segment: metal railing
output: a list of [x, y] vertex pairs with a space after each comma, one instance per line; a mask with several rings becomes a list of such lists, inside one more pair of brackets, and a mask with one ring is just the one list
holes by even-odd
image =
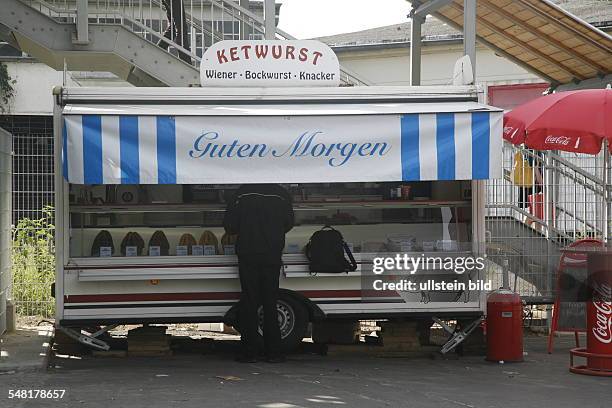
[[[52, 243], [52, 211], [45, 209], [53, 205], [54, 198], [53, 155], [53, 147], [52, 118], [47, 116], [4, 115], [0, 117], [0, 127], [12, 134], [12, 171], [13, 188], [12, 195], [12, 222], [13, 226], [11, 239], [13, 247], [11, 252], [13, 277], [9, 297], [15, 304], [18, 314], [22, 316], [37, 316], [47, 318], [54, 316], [54, 300], [51, 295], [50, 287], [54, 279], [54, 269]], [[26, 241], [25, 237], [32, 238]]]
[[[488, 256], [501, 267], [498, 273], [505, 267], [511, 275], [510, 286], [531, 303], [546, 303], [551, 301], [555, 295], [556, 274], [560, 250], [570, 243], [583, 238], [597, 238], [605, 241], [610, 238], [610, 185], [605, 185], [604, 172], [611, 170], [604, 159], [604, 152], [597, 156], [562, 152], [537, 152], [504, 143], [502, 164], [504, 175], [503, 179], [487, 181], [486, 225]], [[532, 184], [519, 187], [514, 183], [513, 176], [514, 159], [517, 153], [529, 163], [533, 170]]]
[[[207, 48], [221, 40], [264, 39], [264, 26], [263, 9], [254, 11], [240, 6], [237, 1], [227, 0], [91, 0], [83, 2], [84, 6], [77, 0], [20, 0], [31, 7], [61, 23], [76, 24], [79, 7], [87, 7], [88, 24], [120, 25], [149, 42], [157, 45], [197, 69], [200, 65], [202, 56]], [[342, 67], [340, 75], [343, 84], [352, 86], [369, 85], [367, 81]], [[276, 38], [281, 39], [296, 39], [282, 30], [276, 28]]]

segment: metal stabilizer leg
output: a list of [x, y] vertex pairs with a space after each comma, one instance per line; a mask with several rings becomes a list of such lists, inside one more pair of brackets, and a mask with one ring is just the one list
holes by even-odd
[[67, 327], [57, 326], [57, 328], [63, 332], [68, 336], [85, 345], [94, 348], [105, 351], [109, 350], [110, 346], [105, 342], [96, 338], [104, 333], [117, 327], [117, 325], [109, 325], [111, 326], [106, 326], [97, 331], [92, 334], [84, 334], [81, 332]]
[[433, 317], [433, 320], [443, 328], [447, 333], [451, 335], [449, 339], [442, 347], [440, 351], [443, 355], [454, 349], [461, 343], [478, 327], [479, 327], [484, 317], [480, 317], [470, 323], [470, 324], [458, 331], [454, 329], [436, 317]]

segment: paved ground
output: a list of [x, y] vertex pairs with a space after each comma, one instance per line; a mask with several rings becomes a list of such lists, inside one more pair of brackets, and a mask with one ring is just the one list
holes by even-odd
[[[234, 362], [230, 354], [221, 352], [209, 354], [184, 354], [166, 358], [72, 358], [55, 360], [51, 369], [42, 369], [43, 357], [38, 356], [38, 364], [29, 363], [22, 366], [0, 362], [0, 407], [131, 407], [252, 407], [275, 408], [310, 407], [403, 407], [462, 408], [466, 407], [535, 408], [610, 408], [612, 404], [612, 379], [574, 375], [567, 372], [568, 352], [572, 338], [560, 338], [554, 355], [545, 354], [545, 337], [528, 337], [526, 341], [526, 359], [524, 363], [500, 365], [485, 362], [482, 357], [464, 357], [457, 359], [374, 358], [357, 355], [330, 357], [309, 354], [293, 355], [287, 363], [274, 365], [260, 363], [243, 365]], [[57, 400], [42, 400], [8, 399], [9, 389], [66, 389], [65, 398]], [[23, 339], [23, 347], [38, 354], [45, 336], [34, 336]], [[39, 342], [38, 346], [25, 344]]]

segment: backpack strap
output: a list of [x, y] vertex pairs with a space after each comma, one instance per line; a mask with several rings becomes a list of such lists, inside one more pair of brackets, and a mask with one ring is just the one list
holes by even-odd
[[349, 259], [350, 267], [349, 271], [355, 271], [357, 268], [357, 264], [355, 259], [347, 243], [346, 243], [343, 239], [342, 244], [347, 255]]

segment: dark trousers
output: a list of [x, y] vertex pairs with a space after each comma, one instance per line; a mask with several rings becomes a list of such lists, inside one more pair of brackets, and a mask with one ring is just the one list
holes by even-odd
[[[190, 49], [189, 28], [187, 24], [187, 20], [184, 5], [184, 0], [162, 0], [162, 4], [166, 12], [168, 21], [169, 24], [164, 33], [164, 37], [174, 42], [188, 50]], [[179, 50], [179, 58], [184, 61], [191, 64], [191, 57], [187, 54]], [[170, 45], [161, 39], [157, 45], [164, 49], [167, 51]]]
[[280, 355], [280, 345], [281, 337], [278, 323], [277, 304], [279, 289], [280, 257], [273, 257], [262, 255], [239, 256], [239, 273], [242, 291], [239, 315], [243, 353], [253, 356], [258, 352], [257, 341], [259, 322], [258, 310], [262, 305], [264, 315], [263, 324], [264, 352], [269, 357]]

